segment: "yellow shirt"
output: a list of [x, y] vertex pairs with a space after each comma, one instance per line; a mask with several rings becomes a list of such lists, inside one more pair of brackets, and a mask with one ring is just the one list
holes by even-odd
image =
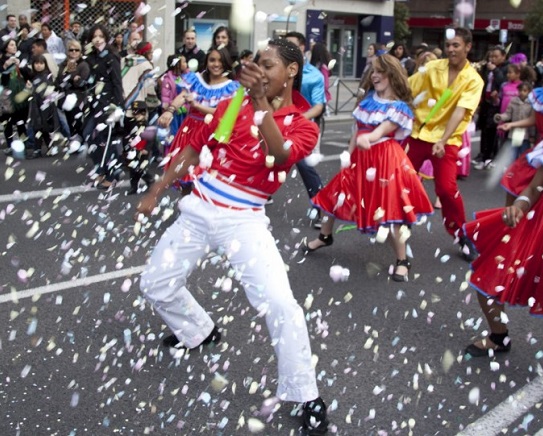
[[409, 78], [409, 83], [414, 99], [426, 90], [423, 100], [415, 107], [415, 120], [411, 137], [432, 143], [439, 141], [443, 136], [446, 126], [456, 107], [466, 108], [465, 116], [447, 142], [447, 144], [461, 146], [462, 142], [461, 136], [465, 131], [473, 115], [479, 104], [484, 84], [483, 80], [468, 61], [451, 85], [452, 95], [429, 121], [421, 128], [422, 124], [432, 109], [428, 104], [428, 100], [433, 98], [437, 103], [448, 85], [448, 59], [430, 61], [425, 66], [425, 71], [416, 73]]

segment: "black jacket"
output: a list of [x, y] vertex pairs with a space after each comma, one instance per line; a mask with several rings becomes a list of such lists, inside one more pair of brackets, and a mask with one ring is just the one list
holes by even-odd
[[90, 69], [90, 73], [88, 83], [90, 93], [93, 97], [92, 110], [102, 110], [110, 104], [121, 106], [123, 105], [123, 93], [120, 63], [120, 59], [115, 50], [111, 46], [107, 46], [101, 53], [95, 49], [87, 56], [86, 61]]
[[191, 50], [186, 49], [185, 44], [177, 50], [178, 54], [184, 56], [187, 62], [192, 59], [196, 59], [198, 62], [198, 72], [202, 72], [206, 69], [205, 63], [206, 53], [196, 46]]

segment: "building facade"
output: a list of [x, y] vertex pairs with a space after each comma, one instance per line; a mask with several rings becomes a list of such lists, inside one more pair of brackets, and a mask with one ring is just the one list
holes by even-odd
[[[393, 0], [253, 0], [254, 10], [266, 14], [266, 20], [254, 23], [254, 30], [249, 34], [234, 34], [239, 50], [247, 48], [256, 51], [259, 41], [280, 36], [291, 30], [299, 31], [312, 40], [326, 43], [332, 55], [337, 61], [333, 73], [341, 77], [350, 78], [359, 77], [364, 66], [367, 46], [372, 42], [385, 42], [393, 38]], [[233, 0], [197, 0], [182, 2], [158, 0], [146, 0], [145, 14], [137, 19], [145, 26], [144, 36], [166, 55], [171, 53], [182, 44], [182, 35], [185, 30], [193, 27], [197, 29], [199, 46], [206, 51], [209, 47], [213, 30], [221, 24], [231, 27], [230, 18]], [[123, 24], [133, 19], [134, 13], [140, 6], [142, 0], [101, 0], [85, 2], [78, 0], [7, 0], [6, 6], [0, 10], [0, 21], [9, 13], [17, 14], [24, 12], [36, 14], [36, 19], [40, 20], [44, 17], [53, 23], [59, 34], [74, 18], [82, 21], [87, 27], [97, 21], [109, 25], [113, 32], [119, 30]], [[162, 56], [157, 62], [163, 69], [166, 56]]]
[[[248, 34], [234, 34], [239, 50], [247, 48], [256, 51], [259, 41], [283, 35], [288, 31], [295, 30], [305, 34], [308, 39], [325, 43], [337, 61], [333, 73], [340, 78], [355, 78], [360, 76], [364, 67], [367, 47], [371, 42], [386, 43], [394, 39], [394, 0], [253, 0], [254, 10], [266, 19], [255, 21], [253, 30]], [[474, 48], [472, 52], [472, 59], [481, 59], [490, 45], [501, 43], [505, 45], [511, 44], [511, 52], [524, 52], [533, 59], [537, 58], [535, 45], [524, 33], [523, 19], [533, 0], [523, 0], [518, 9], [513, 8], [508, 0], [405, 0], [411, 15], [409, 23], [412, 34], [408, 45], [415, 46], [423, 42], [433, 46], [444, 47], [444, 29], [454, 23], [455, 10], [461, 2], [464, 8], [467, 3], [473, 5], [473, 17]], [[230, 18], [233, 0], [196, 0], [181, 2], [158, 0], [147, 0], [145, 13], [138, 17], [138, 22], [144, 25], [145, 38], [161, 49], [163, 54], [156, 63], [164, 69], [166, 56], [182, 45], [182, 33], [189, 28], [197, 28], [199, 46], [206, 51], [210, 45], [212, 32], [219, 24], [231, 27]], [[41, 17], [46, 17], [60, 27], [66, 27], [73, 18], [81, 19], [87, 26], [98, 19], [107, 24], [115, 31], [132, 18], [142, 0], [107, 0], [88, 2], [77, 0], [8, 0], [0, 11], [0, 20], [5, 19], [5, 14], [35, 11]], [[80, 5], [93, 5], [86, 8]]]
[[514, 8], [508, 0], [438, 0], [431, 2], [427, 0], [407, 0], [405, 3], [410, 11], [410, 18], [409, 23], [411, 34], [409, 45], [416, 46], [423, 42], [433, 46], [443, 47], [445, 36], [445, 28], [455, 23], [455, 16], [460, 8], [472, 10], [471, 22], [466, 23], [472, 30], [474, 37], [472, 59], [482, 59], [490, 46], [500, 44], [507, 46], [511, 44], [511, 53], [522, 52], [535, 60], [538, 56], [535, 52], [536, 48], [529, 37], [524, 33], [524, 18], [532, 5], [532, 0], [523, 0], [518, 8]]
[[[380, 42], [392, 39], [394, 2], [389, 0], [254, 0], [254, 10], [266, 14], [266, 21], [255, 22], [254, 30], [251, 35], [236, 35], [238, 48], [242, 50], [246, 48], [256, 51], [259, 41], [284, 35], [288, 31], [294, 30], [303, 33], [310, 41], [325, 42], [336, 62], [333, 73], [339, 77], [350, 78], [359, 77], [364, 66], [367, 46], [373, 42]], [[232, 1], [210, 0], [194, 0], [175, 17], [176, 45], [182, 45], [182, 33], [188, 28], [196, 27], [198, 31], [198, 39], [203, 49], [210, 45], [210, 32], [218, 25], [228, 25]]]

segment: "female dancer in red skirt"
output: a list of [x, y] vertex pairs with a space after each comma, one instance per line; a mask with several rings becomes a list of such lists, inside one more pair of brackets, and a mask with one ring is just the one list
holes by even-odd
[[[490, 328], [490, 335], [486, 338], [468, 346], [465, 352], [475, 357], [488, 356], [491, 349], [493, 353], [510, 351], [511, 344], [503, 315], [505, 302], [515, 306], [530, 306], [530, 314], [542, 316], [543, 288], [540, 282], [543, 266], [541, 262], [543, 251], [541, 245], [543, 202], [538, 201], [543, 180], [542, 166], [543, 162], [543, 140], [535, 148], [524, 153], [506, 170], [501, 183], [507, 194], [506, 209], [501, 208], [477, 213], [476, 220], [466, 224], [467, 235], [474, 243], [480, 255], [472, 264], [473, 273], [469, 282], [477, 291], [478, 300]], [[532, 115], [527, 119], [502, 124], [499, 128], [506, 131], [516, 127], [529, 127], [535, 125], [540, 139], [543, 134], [543, 88], [536, 88], [528, 97], [533, 108]]]
[[399, 61], [390, 55], [383, 55], [373, 60], [371, 73], [367, 77], [364, 87], [366, 96], [353, 113], [358, 129], [351, 142], [351, 164], [339, 172], [311, 201], [329, 216], [323, 224], [320, 235], [304, 247], [307, 253], [333, 244], [332, 232], [335, 218], [354, 223], [360, 232], [367, 233], [381, 232], [391, 243], [397, 259], [392, 279], [396, 281], [407, 281], [410, 265], [406, 253], [406, 242], [409, 232], [405, 226], [402, 233], [401, 226], [415, 224], [421, 215], [433, 213], [432, 205], [409, 159], [398, 142], [408, 137], [412, 129], [413, 115], [410, 105], [412, 98], [405, 74]]
[[543, 316], [543, 282], [541, 278], [543, 271], [543, 246], [540, 241], [543, 230], [543, 203], [540, 199], [543, 182], [543, 147], [539, 147], [526, 156], [526, 161], [536, 170], [529, 184], [514, 201], [512, 205], [502, 208], [476, 213], [476, 220], [465, 224], [466, 235], [473, 241], [480, 256], [472, 263], [473, 272], [469, 283], [477, 290], [478, 301], [490, 328], [489, 336], [468, 346], [465, 352], [475, 357], [486, 356], [490, 354], [510, 351], [511, 344], [506, 323], [504, 302], [514, 306], [529, 306], [531, 315]]

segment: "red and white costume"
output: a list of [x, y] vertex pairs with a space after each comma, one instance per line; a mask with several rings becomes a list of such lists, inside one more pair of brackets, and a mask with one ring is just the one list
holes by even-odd
[[[221, 83], [211, 85], [206, 83], [204, 79], [200, 73], [188, 72], [182, 76], [180, 83], [180, 87], [186, 90], [194, 96], [194, 101], [205, 107], [214, 108], [222, 101], [232, 98], [239, 86], [238, 81], [228, 80]], [[183, 122], [179, 128], [169, 149], [170, 159], [173, 160], [177, 154], [189, 143], [196, 133], [204, 124], [205, 115], [191, 106]]]
[[[372, 90], [353, 113], [357, 124], [359, 135], [373, 131], [377, 126], [386, 121], [390, 121], [398, 126], [388, 137], [379, 139], [368, 151], [356, 147], [351, 155], [351, 165], [338, 173], [312, 200], [315, 206], [338, 219], [354, 223], [361, 232], [370, 233], [376, 232], [380, 226], [394, 224], [415, 224], [421, 215], [433, 213], [432, 205], [410, 161], [399, 142], [408, 137], [411, 131], [413, 120], [413, 113], [405, 102], [380, 99]], [[368, 174], [368, 170], [375, 173], [373, 177]]]
[[[517, 196], [527, 187], [536, 171], [534, 167], [527, 162], [527, 157], [532, 150], [527, 150], [517, 159], [513, 163], [506, 171], [501, 181], [502, 187], [512, 195]], [[528, 99], [531, 104], [535, 114], [536, 127], [539, 143], [535, 148], [543, 147], [543, 88], [536, 88], [529, 94]]]
[[143, 293], [182, 343], [189, 348], [198, 346], [210, 333], [214, 327], [214, 322], [186, 288], [187, 277], [209, 251], [223, 250], [237, 278], [241, 282], [252, 306], [265, 317], [278, 360], [278, 397], [284, 400], [303, 402], [319, 397], [316, 384], [315, 371], [311, 363], [311, 353], [307, 329], [303, 311], [294, 298], [291, 290], [283, 261], [278, 251], [273, 237], [268, 229], [269, 221], [265, 214], [264, 205], [267, 197], [280, 187], [280, 173], [289, 171], [292, 165], [309, 154], [319, 134], [316, 125], [305, 119], [294, 105], [275, 111], [273, 116], [283, 135], [286, 147], [290, 147], [290, 156], [284, 164], [269, 168], [266, 164], [266, 151], [262, 138], [255, 139], [251, 134], [254, 112], [250, 99], [246, 99], [241, 109], [229, 143], [223, 144], [211, 138], [229, 102], [223, 102], [218, 105], [212, 122], [191, 135], [190, 146], [200, 153], [206, 144], [213, 157], [210, 167], [196, 170], [193, 192], [180, 201], [181, 215], [163, 235], [153, 252], [149, 263], [141, 278], [141, 288]]
[[[507, 303], [513, 306], [529, 306], [531, 315], [543, 316], [543, 246], [540, 241], [543, 233], [543, 201], [541, 197], [515, 228], [510, 228], [503, 223], [503, 208], [494, 209], [476, 213], [475, 220], [467, 223], [465, 227], [466, 234], [474, 243], [476, 248], [480, 255], [472, 264], [473, 272], [470, 279], [470, 285], [483, 294], [494, 299], [500, 303]], [[528, 154], [525, 159], [534, 171], [543, 165], [543, 147], [539, 147]]]

